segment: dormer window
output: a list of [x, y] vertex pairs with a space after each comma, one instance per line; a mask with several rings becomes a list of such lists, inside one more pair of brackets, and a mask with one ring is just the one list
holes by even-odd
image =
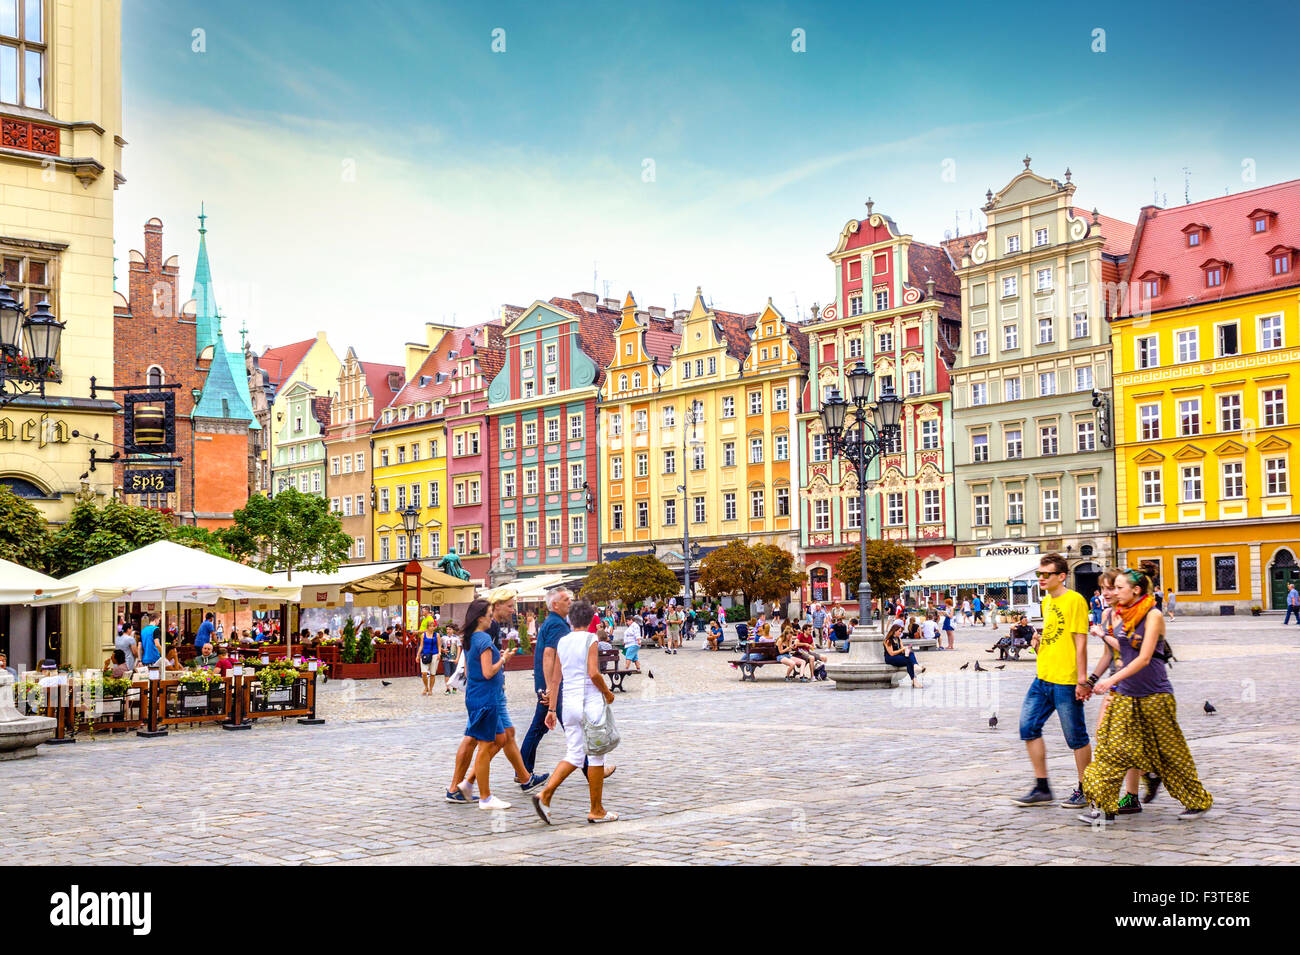
[[1165, 287], [1168, 277], [1165, 273], [1149, 270], [1137, 278], [1141, 285], [1141, 293], [1144, 300], [1149, 300], [1157, 298], [1161, 295]]
[[1197, 247], [1203, 244], [1208, 235], [1209, 227], [1206, 225], [1198, 223], [1193, 223], [1183, 227], [1182, 232], [1187, 236], [1187, 247]]
[[1271, 273], [1275, 276], [1288, 275], [1292, 270], [1296, 249], [1279, 245], [1268, 251], [1271, 262]]
[[1205, 276], [1205, 288], [1220, 288], [1224, 283], [1229, 265], [1225, 260], [1211, 259], [1203, 263], [1201, 267]]
[[1253, 234], [1259, 234], [1266, 233], [1271, 228], [1272, 220], [1278, 215], [1275, 211], [1261, 208], [1257, 208], [1247, 215], [1251, 223], [1251, 230]]

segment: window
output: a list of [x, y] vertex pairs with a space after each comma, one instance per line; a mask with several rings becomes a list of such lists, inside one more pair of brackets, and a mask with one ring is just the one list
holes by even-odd
[[1188, 247], [1199, 246], [1201, 237], [1199, 230], [1193, 230], [1188, 232], [1187, 243]]
[[1260, 323], [1259, 350], [1271, 350], [1283, 347], [1283, 315], [1272, 315], [1261, 317]]
[[[921, 446], [923, 450], [931, 450], [939, 448], [939, 420], [934, 418], [921, 421]], [[894, 450], [901, 450], [901, 448], [897, 448]]]
[[523, 369], [532, 369], [534, 365], [535, 350], [531, 348], [521, 350], [521, 365]]
[[398, 534], [396, 539], [397, 543], [397, 558], [400, 560], [407, 560], [407, 537], [403, 534]]
[[466, 486], [464, 481], [456, 481], [454, 484], [453, 500], [455, 505], [459, 506], [466, 504]]
[[1140, 430], [1142, 440], [1149, 441], [1161, 438], [1160, 415], [1160, 407], [1157, 403], [1139, 406], [1138, 410], [1139, 414]]
[[524, 470], [524, 491], [525, 495], [535, 495], [538, 491], [538, 472], [536, 468], [528, 468]]
[[311, 477], [312, 491], [314, 493], [320, 493], [321, 489], [322, 475], [321, 471], [317, 470], [313, 470]]
[[365, 516], [365, 498], [363, 494], [357, 494], [355, 497], [355, 512], [356, 516]]
[[569, 490], [581, 490], [585, 481], [585, 468], [583, 462], [578, 462], [569, 464], [569, 479], [568, 486]]
[[556, 493], [561, 490], [560, 467], [557, 465], [551, 465], [546, 467], [546, 484], [548, 493]]
[[1142, 282], [1143, 294], [1146, 299], [1153, 299], [1159, 296], [1160, 290], [1160, 283], [1159, 279], [1155, 279]]
[[340, 499], [336, 497], [330, 499], [330, 512], [336, 514], [341, 513]]
[[977, 356], [987, 355], [989, 351], [988, 336], [987, 330], [977, 330], [973, 332], [973, 354]]
[[386, 535], [380, 538], [380, 559], [386, 561], [390, 559], [390, 538]]
[[1090, 332], [1090, 325], [1089, 318], [1086, 312], [1075, 312], [1072, 317], [1072, 337], [1077, 339], [1089, 337]]
[[413, 507], [420, 508], [421, 506], [420, 500], [421, 496], [421, 485], [417, 483], [410, 486], [410, 494], [411, 504]]
[[364, 559], [366, 555], [366, 541], [364, 537], [356, 537], [354, 544], [354, 551], [353, 556], [359, 559]]
[[668, 474], [676, 474], [675, 450], [670, 449], [663, 452], [663, 473]]
[[1181, 499], [1183, 503], [1190, 503], [1201, 502], [1203, 498], [1202, 465], [1189, 465], [1181, 467]]
[[549, 418], [545, 420], [546, 436], [546, 443], [557, 443], [560, 439], [560, 426], [558, 417], [556, 418]]
[[558, 517], [549, 517], [547, 520], [547, 534], [548, 546], [558, 546], [562, 544], [561, 531], [561, 519]]
[[548, 343], [544, 345], [544, 364], [554, 364], [558, 359], [558, 347], [556, 343]]
[[1054, 342], [1054, 323], [1052, 318], [1048, 317], [1038, 318], [1038, 344], [1047, 344]]
[[1019, 345], [1018, 340], [1018, 334], [1019, 326], [1016, 324], [1008, 324], [1003, 326], [1002, 330], [1003, 334], [1003, 350], [1013, 350], [1018, 349]]
[[1011, 234], [1006, 237], [1006, 249], [1008, 254], [1018, 253], [1021, 248], [1021, 243], [1019, 234]]
[[[628, 376], [625, 374], [620, 374], [618, 381], [618, 387], [619, 391], [626, 391], [628, 388]], [[688, 373], [686, 377], [689, 377]]]
[[510, 521], [508, 522], [503, 522], [502, 528], [503, 546], [505, 550], [514, 550], [517, 546], [517, 533], [516, 522]]
[[330, 458], [331, 475], [336, 476], [340, 475], [340, 459], [337, 455]]
[[429, 506], [436, 508], [440, 506], [440, 484], [437, 480], [429, 482]]
[[1201, 398], [1189, 398], [1178, 400], [1179, 435], [1184, 437], [1201, 435]]
[[1039, 428], [1040, 438], [1040, 453], [1045, 456], [1056, 455], [1059, 449], [1058, 434], [1058, 429], [1056, 425], [1046, 425]]
[[632, 389], [641, 389], [642, 381], [640, 372], [635, 372], [632, 377]]
[[991, 520], [991, 514], [990, 497], [988, 493], [976, 494], [973, 497], [973, 504], [974, 526], [985, 527], [990, 526]]
[[1018, 285], [1017, 276], [1007, 276], [1002, 279], [1002, 297], [1011, 297], [1017, 295]]
[[644, 410], [639, 410], [634, 413], [634, 428], [637, 433], [645, 433], [648, 429], [648, 412]]
[[1136, 365], [1138, 369], [1153, 368], [1159, 366], [1159, 353], [1157, 336], [1152, 335], [1137, 339], [1136, 344]]
[[535, 446], [537, 443], [537, 425], [535, 421], [524, 422], [524, 446]]
[[539, 543], [539, 523], [537, 519], [529, 519], [525, 521], [525, 547], [537, 547]]
[[1234, 356], [1239, 354], [1239, 332], [1238, 323], [1227, 323], [1216, 326], [1216, 352], [1218, 357]]
[[881, 311], [889, 308], [889, 294], [888, 289], [879, 289], [874, 292], [875, 311]]
[[1035, 229], [1034, 236], [1034, 246], [1037, 247], [1048, 245], [1048, 229], [1044, 228]]
[[1093, 370], [1091, 366], [1084, 366], [1075, 368], [1075, 391], [1091, 391], [1094, 385]]
[[751, 503], [751, 519], [762, 519], [765, 515], [764, 496], [764, 492], [760, 489], [750, 491]]
[[861, 338], [854, 336], [849, 338], [847, 342], [848, 358], [861, 358], [863, 354], [863, 342]]
[[619, 456], [611, 459], [611, 480], [621, 480], [623, 477], [623, 458]]
[[353, 467], [353, 456], [349, 454], [347, 455], [343, 455], [341, 459], [342, 473], [345, 474], [351, 474]]
[[1177, 360], [1180, 363], [1199, 361], [1199, 342], [1197, 329], [1184, 329], [1176, 332], [1175, 336]]
[[[704, 373], [704, 359], [695, 359], [694, 369], [695, 377], [702, 377]], [[775, 349], [773, 351], [775, 355]]]
[[1047, 291], [1052, 289], [1052, 268], [1048, 267], [1046, 268], [1040, 268], [1036, 270], [1036, 291]]
[[879, 393], [882, 395], [891, 395], [895, 393], [894, 376], [881, 374], [878, 378]]
[[665, 406], [662, 410], [662, 427], [666, 429], [675, 427], [675, 407], [671, 406]]
[[620, 437], [622, 434], [622, 417], [621, 413], [615, 412], [609, 415], [609, 425], [611, 437]]
[[893, 335], [892, 331], [884, 331], [879, 334], [877, 340], [878, 345], [877, 352], [882, 353], [890, 353], [894, 351]]
[[612, 529], [618, 531], [623, 529], [623, 504], [614, 504], [612, 507]]
[[850, 315], [853, 316], [861, 315], [863, 312], [863, 300], [861, 294], [850, 295], [849, 304], [850, 302]]
[[722, 407], [722, 418], [731, 418], [735, 417], [735, 401], [733, 396], [724, 396]]
[[1240, 461], [1227, 461], [1222, 463], [1222, 498], [1227, 499], [1239, 499], [1244, 497], [1244, 463]]
[[921, 371], [911, 370], [906, 373], [907, 391], [907, 395], [919, 395], [923, 393], [923, 377]]
[[1096, 429], [1095, 422], [1090, 419], [1076, 422], [1076, 447], [1078, 452], [1086, 452], [1096, 450]]
[[517, 489], [516, 475], [514, 471], [505, 471], [501, 477], [501, 493], [503, 498], [515, 498]]
[[774, 410], [778, 412], [783, 412], [788, 410], [788, 390], [785, 386], [775, 387], [773, 394], [774, 400]]
[[846, 529], [860, 529], [862, 525], [861, 502], [859, 495], [849, 494], [846, 499]]
[[942, 522], [941, 493], [938, 489], [927, 489], [922, 492], [923, 522], [929, 524]]
[[1264, 459], [1265, 471], [1265, 487], [1267, 495], [1286, 495], [1289, 491], [1287, 459], [1283, 457], [1273, 457]]
[[46, 46], [43, 18], [44, 4], [31, 0], [20, 3], [15, 0], [5, 0], [0, 6], [0, 36], [6, 40], [0, 47], [0, 102], [38, 109], [46, 109], [44, 66]]
[[717, 368], [717, 358], [712, 356], [708, 358], [708, 374], [712, 375], [716, 374]]
[[815, 499], [813, 503], [814, 530], [821, 531], [828, 531], [830, 528], [830, 512], [829, 501], [825, 499]]
[[781, 461], [789, 460], [789, 436], [786, 434], [779, 434], [774, 437], [774, 460]]
[[1175, 562], [1176, 570], [1176, 589], [1178, 593], [1199, 593], [1199, 557], [1178, 557]]
[[357, 452], [355, 455], [355, 471], [360, 474], [366, 470], [365, 463], [365, 452]]
[[776, 517], [790, 517], [790, 489], [787, 487], [778, 487], [775, 492], [776, 496]]
[[735, 442], [725, 442], [723, 445], [723, 467], [733, 467], [735, 464]]
[[1052, 372], [1044, 372], [1039, 374], [1039, 395], [1044, 397], [1056, 394], [1056, 375], [1054, 371]]
[[705, 501], [705, 497], [696, 495], [693, 499], [694, 523], [704, 523], [706, 519]]
[[692, 469], [696, 471], [704, 470], [705, 466], [705, 453], [703, 444], [697, 444], [692, 451]]
[[1060, 493], [1058, 488], [1044, 488], [1041, 496], [1042, 514], [1042, 521], [1047, 522], [1056, 522], [1060, 520]]
[[466, 454], [465, 438], [465, 434], [455, 434], [453, 439], [454, 453], [455, 456], [460, 456]]
[[1219, 416], [1220, 422], [1219, 430], [1225, 432], [1242, 430], [1242, 397], [1240, 393], [1218, 395]]
[[1290, 251], [1286, 251], [1273, 256], [1272, 263], [1272, 269], [1274, 276], [1280, 276], [1289, 273], [1292, 253]]
[[532, 379], [528, 379], [523, 382], [523, 398], [529, 399], [535, 396], [535, 384]]
[[1218, 287], [1222, 285], [1223, 277], [1222, 268], [1217, 266], [1205, 269], [1205, 281], [1206, 287]]
[[989, 443], [987, 434], [978, 434], [972, 436], [972, 461], [976, 463], [987, 462], [989, 459]]
[[754, 464], [763, 462], [763, 438], [759, 437], [750, 438], [749, 445], [749, 463]]
[[1006, 496], [1007, 516], [1007, 524], [1012, 525], [1024, 525], [1024, 496], [1023, 491], [1009, 491]]
[[1226, 592], [1235, 593], [1237, 589], [1237, 560], [1235, 555], [1215, 555], [1214, 562], [1215, 590], [1219, 592]]
[[824, 462], [829, 460], [829, 442], [825, 434], [816, 434], [812, 436], [812, 462]]
[[886, 495], [886, 524], [890, 526], [900, 526], [906, 523], [905, 504], [904, 494], [900, 492], [891, 492]]
[[638, 452], [635, 459], [636, 467], [636, 477], [644, 477], [648, 476], [648, 454], [645, 452]]
[[389, 488], [379, 488], [378, 495], [378, 508], [381, 513], [386, 513], [390, 511], [389, 502]]
[[663, 523], [670, 526], [676, 524], [677, 520], [677, 503], [675, 498], [670, 498], [664, 500], [664, 514]]
[[1268, 427], [1286, 425], [1285, 400], [1285, 391], [1281, 388], [1272, 388], [1261, 391], [1262, 416], [1263, 426]]
[[1020, 459], [1023, 455], [1023, 447], [1022, 432], [1019, 428], [1004, 431], [1005, 443], [1006, 459]]
[[[578, 440], [582, 438], [584, 433], [584, 422], [582, 413], [568, 415], [568, 436], [570, 440]], [[474, 451], [477, 452], [477, 439], [475, 443]]]
[[758, 415], [762, 414], [762, 393], [757, 391], [748, 393], [748, 406], [750, 415]]
[[971, 406], [981, 406], [987, 404], [987, 385], [983, 382], [970, 384]]
[[1022, 383], [1020, 377], [1013, 377], [1004, 380], [1004, 392], [1006, 401], [1019, 401], [1022, 397]]
[[1161, 472], [1157, 469], [1142, 470], [1140, 475], [1141, 497], [1143, 505], [1159, 505], [1163, 503]]
[[396, 462], [399, 464], [405, 463], [406, 459], [406, 445], [398, 445], [396, 448]]
[[737, 516], [736, 497], [736, 492], [724, 492], [723, 497], [723, 521], [735, 521]]
[[1079, 508], [1078, 519], [1083, 520], [1096, 520], [1099, 514], [1098, 491], [1096, 485], [1083, 485], [1078, 488], [1079, 500]]
[[584, 515], [570, 515], [570, 528], [569, 543], [572, 545], [582, 545], [586, 543], [586, 537], [585, 530], [586, 528]]

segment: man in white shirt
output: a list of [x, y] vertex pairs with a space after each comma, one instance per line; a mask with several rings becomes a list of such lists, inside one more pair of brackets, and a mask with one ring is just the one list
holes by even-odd
[[934, 618], [933, 611], [927, 613], [921, 628], [924, 639], [931, 639], [938, 640], [938, 629]]
[[640, 671], [639, 658], [639, 650], [642, 634], [639, 616], [633, 616], [628, 623], [623, 638], [623, 654], [629, 663], [633, 664], [636, 670]]

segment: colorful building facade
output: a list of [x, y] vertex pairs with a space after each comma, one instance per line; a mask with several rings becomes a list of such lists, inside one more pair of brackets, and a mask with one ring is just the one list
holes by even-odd
[[951, 259], [943, 248], [924, 244], [901, 232], [891, 218], [872, 211], [869, 201], [868, 218], [849, 220], [829, 256], [835, 269], [835, 298], [808, 327], [810, 365], [799, 421], [800, 537], [806, 572], [804, 602], [846, 601], [856, 590], [857, 581], [840, 581], [835, 574], [835, 563], [860, 543], [863, 523], [856, 475], [843, 459], [832, 455], [818, 414], [832, 390], [848, 395], [846, 373], [861, 362], [874, 373], [874, 396], [893, 392], [905, 399], [899, 445], [871, 465], [865, 529], [870, 539], [883, 539], [914, 548], [925, 566], [954, 556], [956, 510], [953, 499], [950, 370], [960, 322], [959, 288]]
[[1174, 591], [1179, 612], [1218, 613], [1221, 607], [1283, 610], [1289, 583], [1300, 585], [1300, 520], [1290, 471], [1300, 434], [1300, 180], [1172, 208], [1144, 207], [1139, 219], [1127, 281], [1128, 303], [1112, 324], [1115, 372], [1120, 561], [1125, 566], [1154, 563], [1162, 586]]
[[341, 362], [328, 342], [325, 331], [319, 331], [315, 338], [267, 349], [257, 360], [257, 377], [261, 380], [249, 382], [250, 396], [256, 394], [265, 399], [264, 409], [258, 399], [252, 399], [259, 406], [255, 411], [264, 438], [259, 463], [259, 490], [271, 494], [277, 485], [274, 473], [282, 456], [278, 455], [276, 443], [281, 430], [278, 426], [276, 412], [284, 412], [275, 406], [277, 398], [299, 382], [306, 383], [317, 398], [332, 398], [337, 388]]
[[495, 474], [488, 484], [492, 517], [500, 534], [492, 548], [498, 551], [495, 578], [561, 573], [580, 577], [598, 558], [599, 543], [595, 504], [599, 495], [596, 403], [604, 371], [612, 358], [614, 331], [622, 317], [618, 310], [599, 303], [592, 293], [574, 293], [574, 297], [537, 301], [520, 311], [503, 331], [504, 349], [501, 368], [488, 387], [490, 439], [495, 456]]
[[1114, 453], [1108, 442], [1111, 377], [1108, 290], [1115, 289], [1132, 240], [1133, 225], [1077, 209], [1068, 169], [1062, 182], [1035, 175], [1025, 159], [1025, 169], [986, 202], [987, 232], [965, 239], [957, 272], [961, 283], [962, 325], [953, 374], [957, 556], [974, 556], [980, 549], [1005, 542], [1063, 554], [1070, 562], [1072, 587], [1091, 596], [1101, 571], [1115, 561]]
[[325, 432], [330, 420], [331, 398], [318, 396], [315, 389], [304, 381], [297, 381], [279, 394], [272, 413], [273, 453], [273, 496], [291, 487], [303, 493], [325, 496], [326, 472]]

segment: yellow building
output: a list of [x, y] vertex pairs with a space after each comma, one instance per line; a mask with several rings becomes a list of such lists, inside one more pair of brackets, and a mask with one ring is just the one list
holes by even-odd
[[1140, 218], [1129, 274], [1127, 310], [1113, 322], [1119, 551], [1127, 567], [1149, 560], [1157, 566], [1162, 588], [1174, 590], [1178, 610], [1218, 614], [1220, 607], [1283, 609], [1289, 582], [1300, 584], [1300, 519], [1290, 475], [1293, 450], [1300, 442], [1300, 277], [1300, 180], [1166, 210], [1147, 207]]
[[[16, 300], [30, 312], [44, 299], [63, 328], [60, 348], [45, 376], [45, 391], [13, 397], [17, 383], [9, 377], [0, 414], [0, 481], [34, 504], [51, 523], [64, 522], [78, 498], [101, 501], [113, 491], [113, 468], [104, 464], [90, 470], [90, 449], [109, 455], [111, 448], [90, 443], [92, 434], [111, 441], [118, 404], [110, 392], [91, 399], [90, 378], [102, 385], [113, 385], [114, 326], [113, 251], [114, 190], [122, 181], [120, 2], [110, 0], [35, 0], [4, 5], [9, 14], [0, 20], [0, 66], [0, 252], [4, 280]], [[49, 657], [65, 664], [101, 663], [100, 642], [112, 632], [106, 624], [97, 638], [94, 621], [108, 616], [96, 608], [70, 607], [31, 611], [12, 607], [0, 621], [0, 647], [8, 646], [11, 664], [22, 669]], [[7, 374], [18, 370], [16, 356], [6, 352]], [[30, 340], [24, 342], [23, 355], [33, 354]]]
[[271, 495], [277, 487], [273, 472], [283, 469], [284, 454], [277, 454], [277, 442], [283, 430], [276, 421], [277, 415], [287, 414], [284, 408], [275, 404], [278, 396], [287, 395], [299, 384], [308, 385], [315, 398], [332, 398], [337, 395], [342, 362], [328, 342], [325, 331], [319, 331], [315, 338], [267, 349], [258, 359], [257, 364], [262, 376], [261, 389], [267, 399], [267, 406], [256, 411], [264, 442], [259, 453], [255, 489]]
[[616, 349], [602, 386], [602, 553], [606, 559], [630, 553], [654, 553], [671, 566], [681, 567], [685, 532], [703, 554], [737, 537], [750, 543], [772, 543], [797, 552], [795, 417], [806, 371], [806, 338], [768, 302], [760, 313], [745, 315], [706, 307], [698, 288], [692, 309], [675, 313], [671, 324], [654, 311], [640, 312], [629, 293], [616, 334]]

